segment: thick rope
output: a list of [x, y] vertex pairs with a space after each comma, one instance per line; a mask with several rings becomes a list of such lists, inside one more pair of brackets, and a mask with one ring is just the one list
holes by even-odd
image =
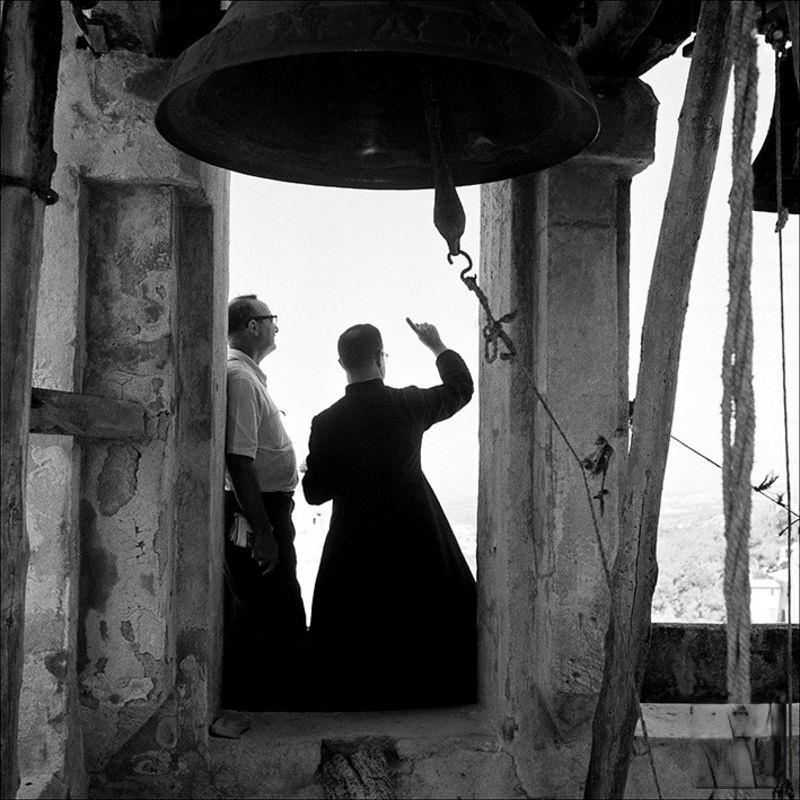
[[722, 409], [723, 490], [726, 546], [724, 581], [727, 621], [727, 686], [729, 701], [735, 703], [750, 703], [750, 627], [749, 538], [752, 501], [750, 485], [754, 453], [755, 412], [752, 379], [753, 335], [750, 278], [752, 255], [752, 142], [755, 124], [757, 76], [754, 3], [743, 3], [743, 14], [734, 56], [734, 77], [735, 95], [732, 156], [733, 178], [729, 200], [730, 210], [728, 257], [729, 277], [729, 304], [722, 365], [723, 392]]

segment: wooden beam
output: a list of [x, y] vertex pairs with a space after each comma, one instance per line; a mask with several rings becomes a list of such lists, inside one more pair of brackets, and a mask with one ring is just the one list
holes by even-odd
[[53, 121], [61, 43], [62, 5], [48, 0], [4, 0], [0, 28], [0, 69], [4, 78], [0, 103], [0, 162], [4, 179], [0, 192], [0, 436], [0, 485], [2, 498], [0, 512], [0, 756], [0, 797], [15, 798], [19, 780], [17, 736], [20, 691], [22, 682], [24, 609], [29, 547], [25, 524], [24, 493], [27, 464], [30, 396], [37, 297], [43, 245], [44, 201], [28, 187], [36, 186], [43, 197], [49, 187], [55, 165], [53, 146]]
[[599, 700], [593, 724], [592, 747], [585, 791], [585, 798], [608, 798], [624, 796], [636, 725], [649, 636], [652, 595], [657, 576], [656, 541], [662, 488], [674, 409], [680, 351], [693, 267], [718, 149], [721, 123], [732, 60], [732, 45], [745, 0], [723, 3], [706, 0], [702, 5], [683, 107], [680, 116], [674, 160], [654, 263], [645, 314], [633, 426], [621, 511], [620, 540], [613, 570], [610, 620], [605, 645], [605, 665]]
[[785, 8], [789, 31], [789, 37], [792, 43], [790, 54], [793, 60], [794, 74], [799, 90], [800, 88], [800, 6], [798, 3], [785, 0]]
[[36, 388], [31, 389], [31, 407], [29, 429], [31, 433], [72, 435], [77, 437], [99, 439], [116, 439], [139, 438], [145, 435], [146, 412], [143, 406], [135, 401], [119, 400], [104, 397]]

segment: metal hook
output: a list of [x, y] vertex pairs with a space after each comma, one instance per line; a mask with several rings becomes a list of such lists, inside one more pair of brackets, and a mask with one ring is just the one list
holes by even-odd
[[494, 318], [485, 295], [478, 285], [476, 277], [468, 274], [473, 268], [473, 261], [469, 254], [459, 248], [455, 254], [447, 253], [448, 264], [453, 264], [453, 255], [463, 255], [467, 261], [467, 265], [460, 273], [461, 280], [471, 292], [475, 294], [486, 315], [486, 321], [482, 329], [482, 333], [484, 340], [484, 359], [489, 363], [493, 362], [498, 356], [498, 340], [502, 341], [507, 351], [499, 354], [502, 360], [513, 360], [516, 356], [516, 350], [513, 342], [509, 335], [503, 330], [503, 325], [513, 321], [517, 314], [516, 310], [504, 315], [498, 319]]
[[[466, 267], [461, 271], [460, 276], [461, 280], [465, 282], [467, 273], [473, 270], [473, 263], [472, 259], [468, 253], [460, 249], [455, 255], [460, 255], [465, 257], [468, 263]], [[448, 252], [447, 259], [449, 264], [453, 265], [453, 255]]]

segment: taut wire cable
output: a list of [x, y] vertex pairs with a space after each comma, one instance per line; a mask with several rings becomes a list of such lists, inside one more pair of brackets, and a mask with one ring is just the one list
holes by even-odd
[[[787, 637], [786, 658], [787, 665], [786, 672], [787, 681], [786, 694], [786, 725], [784, 736], [783, 769], [783, 785], [776, 787], [775, 794], [776, 798], [790, 798], [794, 797], [793, 782], [793, 682], [792, 625], [792, 532], [790, 459], [788, 421], [784, 277], [782, 231], [788, 217], [788, 211], [783, 205], [782, 183], [783, 179], [782, 161], [781, 100], [781, 59], [787, 57], [784, 37], [775, 47], [775, 106], [776, 194], [776, 208], [778, 215], [775, 229], [778, 239], [778, 251], [782, 384], [782, 398], [784, 425], [784, 450], [786, 477], [787, 515], [787, 597], [786, 630]], [[800, 42], [794, 42], [792, 46], [800, 46]]]

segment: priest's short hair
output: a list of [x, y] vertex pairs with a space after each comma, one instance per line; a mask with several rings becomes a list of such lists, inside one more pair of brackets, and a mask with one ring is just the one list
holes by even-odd
[[340, 362], [345, 369], [349, 370], [366, 367], [373, 363], [376, 356], [382, 349], [383, 345], [380, 331], [373, 325], [366, 323], [352, 326], [343, 332], [338, 340], [337, 346]]

